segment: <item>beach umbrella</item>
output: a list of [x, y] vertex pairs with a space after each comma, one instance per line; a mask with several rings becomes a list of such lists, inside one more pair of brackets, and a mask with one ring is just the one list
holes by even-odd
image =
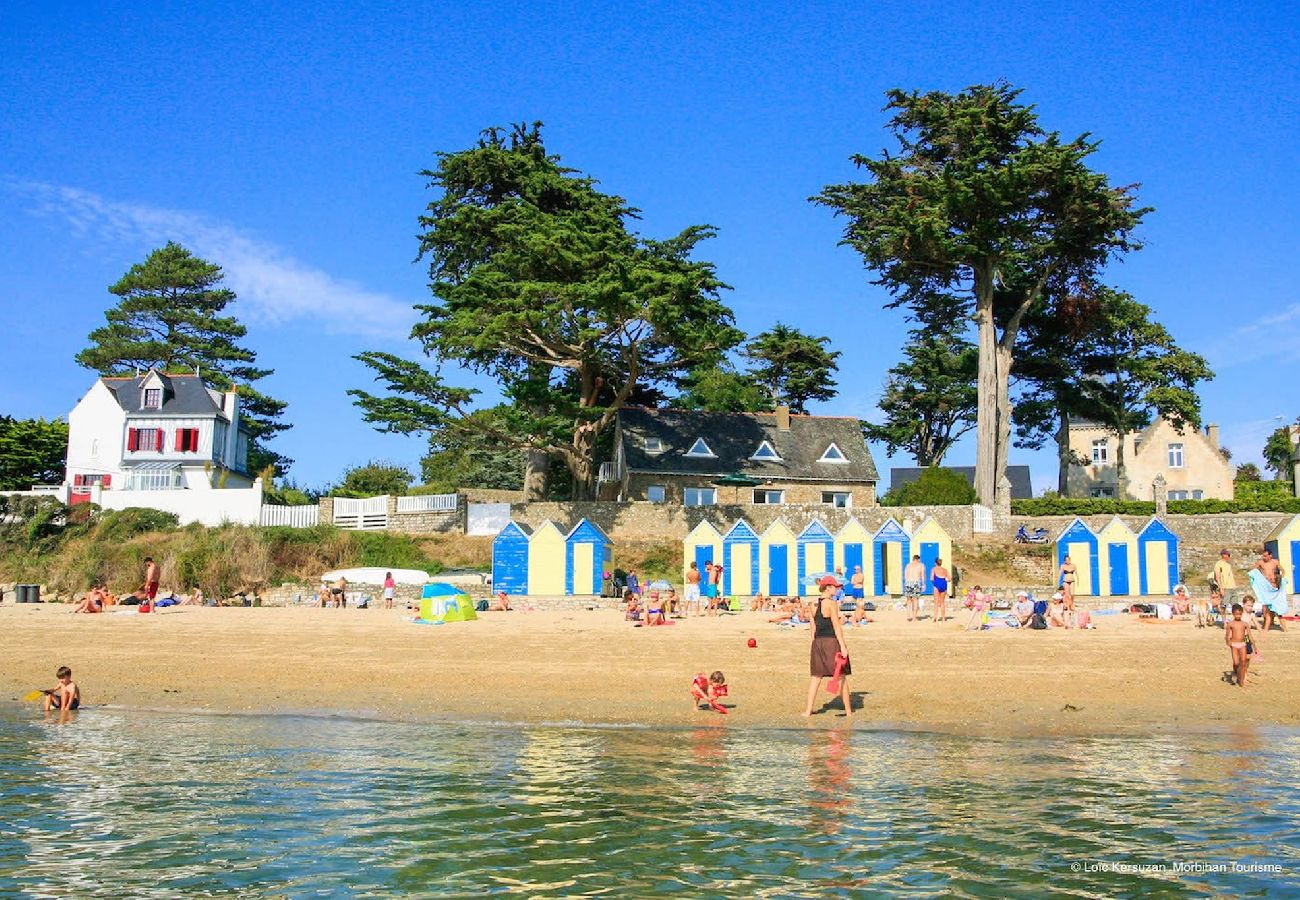
[[673, 585], [664, 580], [656, 580], [649, 583], [647, 587], [654, 590], [667, 590], [673, 588]]
[[738, 473], [733, 473], [711, 481], [714, 486], [733, 488], [733, 501], [738, 504], [740, 500], [740, 494], [741, 488], [757, 486], [763, 482], [761, 480]]

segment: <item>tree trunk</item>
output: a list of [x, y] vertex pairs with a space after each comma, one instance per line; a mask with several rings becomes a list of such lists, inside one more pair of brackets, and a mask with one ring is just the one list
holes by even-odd
[[1070, 465], [1073, 457], [1069, 444], [1069, 423], [1068, 414], [1058, 403], [1059, 417], [1059, 423], [1056, 435], [1058, 454], [1058, 492], [1062, 497], [1068, 496], [1069, 486], [1068, 478]]
[[572, 453], [566, 453], [566, 464], [573, 478], [572, 499], [577, 500], [595, 499], [598, 467], [595, 455], [599, 433], [593, 424], [587, 423], [574, 430]]
[[524, 452], [526, 458], [524, 480], [524, 498], [526, 502], [536, 502], [545, 500], [547, 495], [547, 486], [550, 463], [550, 457], [546, 450], [528, 450]]
[[1124, 448], [1125, 438], [1125, 433], [1119, 432], [1118, 437], [1116, 455], [1116, 499], [1121, 500], [1130, 499], [1127, 484], [1126, 468]]
[[980, 503], [991, 507], [995, 505], [995, 495], [999, 472], [997, 466], [999, 427], [999, 384], [997, 358], [998, 344], [993, 312], [993, 299], [991, 273], [976, 269], [976, 320], [978, 328], [978, 358], [975, 490]]

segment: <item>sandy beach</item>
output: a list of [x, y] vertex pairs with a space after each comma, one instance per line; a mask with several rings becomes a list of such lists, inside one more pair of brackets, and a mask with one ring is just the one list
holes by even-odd
[[[845, 724], [837, 702], [807, 721], [800, 713], [807, 682], [809, 632], [770, 625], [764, 613], [677, 621], [671, 628], [632, 628], [613, 610], [486, 613], [475, 622], [426, 627], [403, 621], [404, 611], [285, 608], [183, 608], [152, 614], [73, 615], [65, 605], [0, 607], [0, 699], [16, 699], [33, 688], [50, 686], [57, 665], [70, 665], [89, 705], [226, 712], [346, 714], [398, 719], [683, 725], [712, 721], [731, 727], [838, 727]], [[963, 632], [958, 621], [907, 623], [900, 611], [883, 610], [872, 625], [849, 630], [857, 727], [898, 727], [963, 732], [1101, 734], [1230, 728], [1239, 724], [1300, 726], [1300, 634], [1270, 633], [1245, 691], [1222, 682], [1229, 658], [1219, 629], [1196, 629], [1190, 622], [1151, 626], [1126, 615], [1099, 617], [1095, 631]], [[695, 672], [723, 669], [736, 707], [729, 716], [691, 711], [687, 687]]]

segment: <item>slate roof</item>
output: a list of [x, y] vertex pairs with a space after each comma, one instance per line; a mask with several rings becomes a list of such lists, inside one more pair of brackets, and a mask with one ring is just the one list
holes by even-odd
[[[1026, 465], [1015, 465], [1006, 467], [1006, 474], [1011, 486], [1011, 499], [1032, 499], [1033, 492], [1030, 467]], [[895, 490], [919, 478], [923, 468], [890, 468], [890, 490]], [[965, 476], [969, 483], [974, 487], [975, 471], [974, 466], [953, 466], [946, 467]]]
[[139, 376], [117, 377], [102, 377], [102, 381], [128, 415], [161, 416], [201, 416], [218, 415], [225, 418], [221, 408], [220, 394], [207, 388], [200, 377], [193, 375], [157, 375], [163, 386], [162, 406], [158, 409], [146, 409], [142, 407], [143, 397], [143, 386], [154, 373], [149, 372]]
[[[778, 430], [775, 413], [719, 413], [670, 409], [653, 410], [633, 407], [618, 412], [625, 465], [630, 472], [717, 477], [739, 473], [761, 479], [838, 483], [876, 483], [879, 475], [856, 418], [791, 415], [789, 431]], [[755, 460], [750, 458], [765, 439], [782, 459], [778, 460]], [[690, 457], [685, 454], [701, 437], [716, 456], [712, 458]], [[832, 442], [837, 446], [848, 462], [818, 461]], [[646, 437], [659, 437], [665, 449], [660, 453], [647, 453], [644, 442]]]

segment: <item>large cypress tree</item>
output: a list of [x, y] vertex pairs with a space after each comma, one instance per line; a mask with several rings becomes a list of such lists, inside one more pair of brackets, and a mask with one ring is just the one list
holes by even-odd
[[76, 355], [76, 362], [103, 375], [128, 375], [154, 366], [164, 372], [185, 373], [198, 369], [208, 383], [222, 391], [238, 383], [241, 409], [253, 439], [248, 462], [250, 472], [258, 472], [271, 463], [283, 474], [292, 461], [268, 449], [264, 442], [291, 426], [281, 420], [287, 405], [258, 391], [251, 385], [273, 372], [255, 365], [257, 353], [239, 344], [248, 331], [235, 317], [223, 314], [237, 296], [224, 285], [221, 267], [198, 257], [172, 241], [150, 253], [144, 262], [135, 264], [109, 291], [121, 300], [104, 314], [108, 323], [88, 334], [90, 345]]

